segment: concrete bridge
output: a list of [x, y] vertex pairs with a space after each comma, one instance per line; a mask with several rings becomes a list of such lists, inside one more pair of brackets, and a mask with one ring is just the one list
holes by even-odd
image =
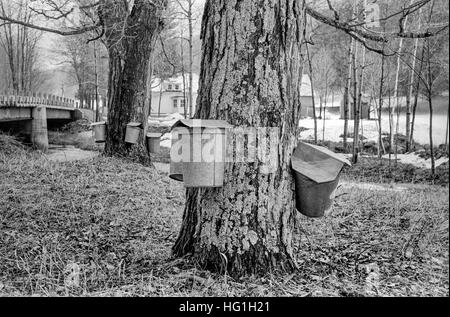
[[48, 128], [53, 128], [60, 127], [72, 121], [78, 120], [82, 118], [82, 114], [79, 110], [75, 108], [75, 100], [46, 94], [18, 95], [14, 94], [6, 95], [0, 95], [0, 130], [6, 132], [22, 135], [37, 148], [45, 152], [48, 150]]

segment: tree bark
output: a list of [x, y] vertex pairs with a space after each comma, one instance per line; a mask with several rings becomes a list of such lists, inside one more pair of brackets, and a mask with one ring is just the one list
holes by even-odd
[[139, 142], [135, 147], [125, 143], [126, 125], [131, 122], [137, 122], [141, 123], [145, 131], [150, 113], [149, 105], [146, 101], [146, 95], [148, 72], [155, 41], [161, 29], [161, 7], [148, 1], [140, 0], [135, 1], [130, 13], [127, 12], [127, 8], [115, 1], [110, 0], [110, 7], [103, 7], [101, 14], [106, 26], [106, 43], [109, 54], [108, 105], [109, 112], [108, 119], [107, 138], [105, 148], [105, 154], [111, 156], [127, 156], [136, 159], [142, 163], [149, 164], [150, 160], [146, 149], [144, 132], [140, 137]]
[[299, 136], [300, 105], [299, 100], [302, 65], [300, 47], [303, 37], [304, 1], [293, 0], [281, 1], [260, 0], [226, 1], [216, 1], [209, 0], [206, 4], [202, 29], [203, 53], [198, 108], [195, 117], [199, 119], [223, 119], [235, 126], [246, 127], [271, 127], [279, 129], [279, 142], [275, 148], [277, 162], [272, 162], [274, 167], [272, 173], [265, 172], [263, 162], [247, 163], [227, 163], [224, 188], [215, 189], [189, 189], [181, 232], [173, 250], [174, 254], [180, 257], [190, 254], [200, 266], [218, 272], [226, 272], [232, 276], [240, 276], [246, 274], [264, 274], [280, 270], [290, 272], [296, 268], [293, 250], [293, 235], [295, 219], [295, 202], [290, 161]]

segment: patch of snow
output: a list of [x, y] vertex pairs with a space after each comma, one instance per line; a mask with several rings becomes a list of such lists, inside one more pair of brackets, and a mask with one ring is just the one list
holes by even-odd
[[162, 136], [160, 146], [165, 148], [169, 148], [170, 149], [172, 145], [172, 141], [171, 138], [172, 134], [170, 133], [168, 133]]
[[[342, 141], [341, 136], [344, 130], [344, 120], [341, 120], [339, 114], [332, 113], [327, 111], [325, 123], [325, 140], [329, 141], [338, 142]], [[425, 114], [417, 114], [416, 117], [414, 137], [415, 141], [421, 144], [429, 144], [429, 115]], [[436, 144], [443, 144], [445, 141], [447, 121], [447, 115], [436, 114], [433, 118], [433, 137]], [[377, 142], [378, 138], [378, 124], [377, 120], [361, 120], [361, 134], [369, 140], [366, 141], [372, 141]], [[300, 119], [299, 126], [309, 130], [301, 132], [301, 139], [313, 139], [314, 135], [314, 120], [311, 118]], [[400, 117], [399, 128], [399, 133], [406, 134], [406, 117], [403, 113]], [[382, 118], [382, 132], [389, 132], [389, 118], [385, 113]], [[318, 119], [318, 136], [319, 140], [323, 140], [323, 126], [324, 120]], [[348, 121], [349, 131], [353, 132], [354, 123], [352, 119]]]
[[163, 118], [150, 117], [148, 122], [150, 126], [159, 127], [171, 127], [178, 121], [184, 119], [182, 115], [178, 113], [174, 113]]
[[342, 182], [341, 185], [345, 188], [356, 188], [364, 190], [375, 191], [389, 191], [400, 192], [404, 191], [408, 189], [407, 187], [391, 184], [380, 184], [364, 183]]
[[[416, 167], [428, 169], [431, 169], [431, 159], [424, 159], [413, 153], [409, 153], [411, 154], [398, 154], [397, 157], [399, 162], [402, 163], [406, 164], [410, 164]], [[447, 158], [441, 158], [435, 161], [436, 168], [437, 167], [449, 161], [449, 159]], [[385, 155], [382, 157], [388, 159], [390, 155]], [[393, 155], [392, 158], [394, 157]]]

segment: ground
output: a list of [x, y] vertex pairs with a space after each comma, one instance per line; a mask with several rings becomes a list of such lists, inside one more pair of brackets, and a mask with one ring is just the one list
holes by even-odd
[[98, 157], [76, 161], [61, 162], [23, 148], [15, 142], [4, 141], [0, 138], [0, 268], [0, 295], [7, 296], [25, 295], [44, 296], [48, 295], [99, 296], [449, 296], [449, 229], [448, 182], [439, 186], [422, 184], [397, 184], [387, 177], [376, 183], [371, 181], [373, 174], [362, 176], [346, 171], [338, 191], [333, 213], [324, 218], [315, 221], [296, 214], [298, 223], [296, 253], [299, 271], [289, 276], [277, 273], [261, 277], [251, 276], [239, 280], [201, 270], [187, 259], [172, 259], [170, 250], [179, 232], [184, 204], [184, 189], [182, 185], [169, 179], [166, 171], [167, 165], [159, 163], [158, 169], [148, 168], [119, 159]]

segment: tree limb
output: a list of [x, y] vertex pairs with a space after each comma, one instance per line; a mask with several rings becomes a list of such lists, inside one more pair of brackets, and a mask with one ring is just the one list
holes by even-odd
[[67, 31], [60, 30], [46, 27], [42, 27], [34, 24], [18, 20], [13, 19], [3, 15], [0, 15], [0, 20], [6, 21], [8, 23], [16, 24], [24, 26], [30, 28], [42, 31], [56, 34], [64, 36], [68, 36], [77, 35], [96, 30], [102, 25], [99, 21], [96, 25], [87, 26]]

